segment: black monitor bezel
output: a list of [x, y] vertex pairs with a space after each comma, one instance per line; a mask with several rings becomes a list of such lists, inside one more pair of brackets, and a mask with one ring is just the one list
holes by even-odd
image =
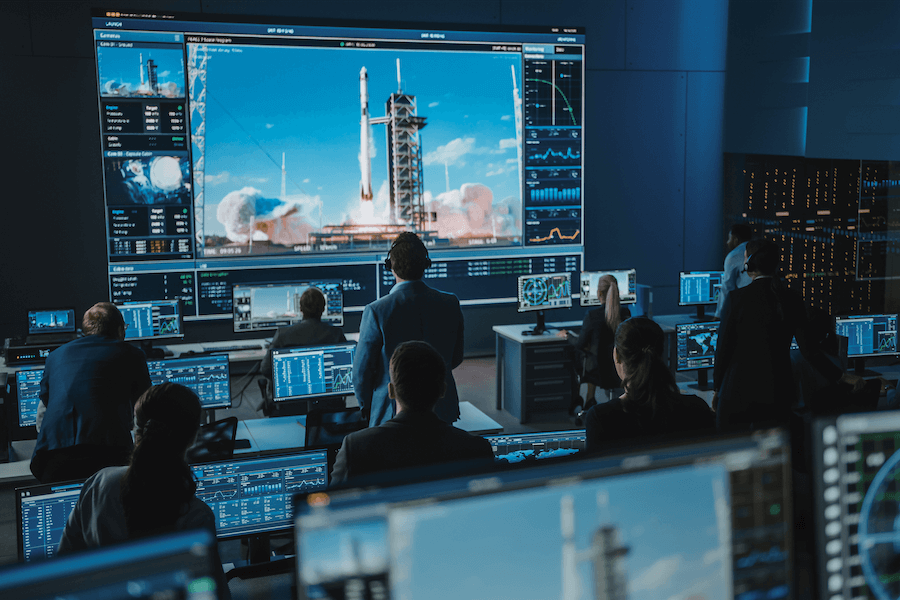
[[204, 404], [201, 397], [201, 409], [206, 410], [213, 410], [231, 408], [233, 404], [231, 396], [231, 384], [230, 379], [231, 375], [230, 368], [230, 361], [227, 354], [213, 353], [208, 354], [201, 354], [193, 356], [184, 356], [176, 357], [147, 359], [148, 371], [151, 363], [176, 363], [180, 361], [199, 360], [214, 360], [220, 363], [223, 359], [226, 368], [229, 391], [227, 404]]
[[589, 298], [585, 299], [585, 295], [583, 292], [583, 285], [585, 276], [597, 275], [602, 276], [608, 274], [623, 273], [635, 275], [635, 290], [634, 294], [624, 293], [621, 287], [619, 289], [619, 296], [620, 304], [637, 304], [637, 280], [635, 267], [628, 269], [594, 270], [590, 271], [584, 270], [580, 272], [579, 277], [580, 288], [579, 289], [579, 298], [580, 306], [587, 307], [599, 306], [603, 304], [597, 297], [593, 299]]
[[705, 366], [679, 368], [678, 345], [679, 328], [704, 328], [718, 330], [720, 323], [717, 321], [696, 321], [696, 322], [676, 324], [675, 339], [675, 352], [676, 356], [675, 363], [675, 370], [678, 372], [698, 371], [708, 369], [713, 369], [715, 364], [715, 353], [713, 356], [713, 364]]
[[[840, 321], [849, 321], [877, 317], [893, 317], [898, 326], [897, 333], [897, 338], [900, 342], [900, 314], [896, 313], [873, 313], [869, 314], [849, 315], [839, 316], [835, 317], [835, 328], [836, 332]], [[860, 354], [850, 354], [848, 349], [847, 359], [886, 357], [893, 357], [900, 356], [900, 344], [895, 344], [895, 351], [891, 352]]]
[[170, 335], [155, 335], [135, 337], [128, 337], [127, 328], [125, 342], [148, 342], [168, 340], [179, 340], [185, 338], [184, 325], [184, 309], [182, 300], [180, 299], [171, 299], [139, 301], [128, 301], [115, 304], [120, 311], [124, 307], [126, 308], [141, 305], [166, 305], [170, 304], [176, 307], [178, 322], [178, 334]]
[[[572, 301], [573, 297], [571, 285], [571, 272], [560, 272], [558, 273], [552, 273], [519, 275], [517, 278], [517, 292], [516, 296], [517, 312], [522, 313], [536, 312], [540, 311], [572, 308]], [[564, 277], [568, 280], [569, 286], [568, 304], [564, 305], [545, 306], [538, 306], [528, 305], [523, 308], [524, 302], [521, 295], [522, 285], [524, 281], [530, 279], [546, 278], [548, 277]]]
[[682, 289], [682, 280], [685, 275], [707, 274], [706, 275], [717, 273], [722, 277], [724, 276], [724, 271], [718, 270], [696, 270], [694, 271], [681, 271], [679, 274], [678, 293], [678, 306], [690, 307], [691, 306], [708, 306], [717, 304], [717, 300], [713, 300], [706, 302], [683, 302], [681, 293]]
[[[294, 354], [304, 352], [314, 352], [332, 348], [339, 348], [351, 350], [355, 354], [357, 344], [354, 340], [335, 344], [327, 344], [312, 346], [294, 346], [271, 349], [272, 353], [272, 358], [273, 378], [275, 368], [276, 356], [281, 355]], [[329, 392], [287, 397], [278, 397], [276, 394], [276, 387], [273, 381], [272, 389], [273, 401], [277, 402], [309, 401], [325, 398], [332, 398], [351, 395], [352, 391]]]

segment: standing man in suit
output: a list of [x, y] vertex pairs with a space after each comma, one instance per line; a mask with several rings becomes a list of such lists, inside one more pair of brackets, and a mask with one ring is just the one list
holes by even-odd
[[417, 235], [411, 232], [403, 232], [394, 240], [384, 267], [395, 275], [396, 283], [389, 294], [366, 306], [361, 321], [359, 339], [353, 366], [353, 381], [355, 394], [363, 413], [369, 415], [369, 425], [374, 427], [391, 419], [396, 412], [388, 394], [390, 375], [388, 367], [393, 352], [403, 341], [417, 340], [428, 342], [444, 360], [447, 391], [435, 406], [434, 412], [443, 421], [453, 424], [459, 417], [459, 400], [452, 370], [463, 362], [464, 338], [463, 317], [458, 299], [455, 295], [432, 289], [422, 281], [425, 270], [432, 265], [425, 245]]
[[770, 422], [786, 422], [797, 397], [790, 357], [791, 339], [796, 337], [801, 352], [814, 368], [831, 382], [841, 381], [860, 389], [864, 383], [861, 377], [846, 373], [828, 359], [813, 340], [805, 305], [801, 297], [789, 289], [777, 275], [781, 249], [775, 242], [763, 239], [749, 241], [746, 248], [745, 268], [752, 280], [750, 284], [731, 293], [726, 300], [719, 328], [714, 371], [714, 391], [713, 407], [716, 411], [717, 425], [720, 429], [747, 429]]
[[87, 478], [106, 466], [127, 465], [132, 448], [133, 407], [138, 398], [151, 384], [145, 356], [142, 351], [124, 341], [126, 325], [118, 308], [108, 301], [96, 304], [84, 314], [81, 331], [86, 335], [62, 346], [49, 354], [40, 386], [38, 410], [38, 436], [30, 467], [36, 478], [43, 483]]
[[381, 425], [352, 433], [345, 437], [336, 459], [332, 474], [332, 482], [337, 483], [376, 472], [471, 460], [474, 466], [487, 466], [493, 463], [492, 449], [489, 441], [456, 428], [440, 419], [433, 410], [447, 389], [445, 360], [430, 344], [419, 341], [409, 341], [398, 345], [392, 355], [389, 365], [388, 394], [396, 406], [396, 416]]

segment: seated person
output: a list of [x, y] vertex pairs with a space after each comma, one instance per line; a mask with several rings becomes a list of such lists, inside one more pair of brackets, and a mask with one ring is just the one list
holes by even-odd
[[573, 378], [574, 384], [580, 388], [580, 383], [587, 383], [587, 402], [580, 397], [578, 389], [573, 390], [573, 400], [569, 414], [577, 414], [579, 404], [585, 411], [596, 403], [594, 397], [597, 387], [606, 390], [611, 390], [621, 387], [621, 381], [612, 360], [615, 333], [620, 323], [631, 316], [630, 309], [621, 306], [618, 286], [616, 278], [608, 274], [600, 277], [597, 288], [598, 299], [603, 303], [598, 307], [585, 313], [580, 335], [564, 329], [556, 334], [564, 338], [583, 354], [583, 368], [580, 379]]
[[30, 467], [35, 477], [43, 483], [87, 478], [103, 467], [126, 464], [133, 445], [131, 434], [134, 405], [139, 396], [150, 387], [151, 382], [144, 352], [124, 341], [126, 324], [121, 313], [114, 304], [101, 301], [84, 313], [82, 324], [84, 336], [61, 346], [49, 354], [41, 381], [37, 414], [38, 435]]
[[491, 444], [483, 438], [469, 434], [441, 420], [434, 412], [435, 405], [447, 389], [445, 378], [446, 366], [441, 355], [427, 342], [411, 341], [399, 344], [390, 358], [388, 394], [395, 404], [396, 416], [383, 424], [350, 434], [345, 438], [336, 459], [332, 475], [332, 483], [339, 483], [370, 473], [460, 461], [480, 461], [487, 466], [494, 462]]
[[[300, 297], [300, 309], [303, 319], [298, 323], [278, 329], [261, 364], [261, 374], [265, 378], [264, 391], [264, 411], [267, 415], [274, 412], [272, 378], [273, 373], [272, 360], [272, 350], [276, 348], [337, 344], [347, 341], [341, 329], [321, 321], [321, 317], [325, 310], [326, 304], [325, 296], [318, 288], [310, 287]], [[345, 407], [342, 398], [328, 400], [338, 409]], [[307, 402], [304, 401], [297, 414], [306, 414]]]
[[656, 436], [703, 429], [715, 431], [715, 415], [705, 401], [695, 395], [682, 395], [671, 372], [663, 360], [664, 335], [660, 326], [649, 318], [635, 317], [622, 322], [616, 333], [613, 357], [616, 370], [622, 380], [625, 393], [619, 398], [593, 407], [585, 414], [586, 436], [586, 451], [595, 451], [610, 443], [624, 441], [643, 436]]
[[[116, 543], [147, 536], [192, 529], [206, 529], [216, 535], [216, 520], [211, 509], [195, 496], [196, 484], [191, 470], [185, 460], [186, 451], [194, 441], [200, 426], [201, 411], [199, 399], [191, 390], [181, 385], [167, 382], [150, 388], [137, 401], [134, 410], [135, 446], [128, 466], [104, 468], [88, 479], [66, 524], [59, 546], [59, 554]], [[215, 545], [212, 560], [219, 598], [231, 598]]]

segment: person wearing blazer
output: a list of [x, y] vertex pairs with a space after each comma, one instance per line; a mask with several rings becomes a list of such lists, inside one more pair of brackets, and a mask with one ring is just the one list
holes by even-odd
[[749, 241], [746, 247], [745, 269], [753, 280], [748, 286], [734, 290], [726, 298], [719, 327], [714, 370], [714, 394], [713, 406], [717, 414], [717, 428], [722, 429], [744, 429], [771, 422], [786, 422], [796, 398], [796, 389], [792, 372], [790, 353], [791, 340], [795, 337], [802, 353], [812, 366], [830, 381], [842, 381], [860, 389], [864, 383], [862, 378], [844, 372], [827, 358], [822, 351], [811, 339], [806, 308], [801, 297], [789, 289], [777, 275], [780, 253], [778, 245], [771, 240], [757, 239]]
[[445, 381], [446, 365], [443, 357], [430, 344], [420, 341], [409, 341], [398, 344], [389, 363], [388, 393], [396, 408], [396, 415], [385, 423], [349, 434], [344, 439], [335, 461], [331, 482], [337, 484], [375, 473], [450, 463], [465, 463], [465, 467], [482, 468], [493, 464], [493, 453], [490, 443], [482, 437], [474, 436], [447, 423], [435, 414], [434, 409], [448, 388]]
[[431, 264], [426, 247], [416, 234], [404, 231], [394, 240], [384, 267], [393, 273], [397, 281], [390, 293], [365, 307], [361, 322], [352, 375], [355, 394], [362, 412], [368, 415], [369, 426], [375, 427], [395, 417], [394, 406], [388, 395], [390, 358], [400, 343], [413, 340], [425, 341], [435, 348], [445, 362], [446, 394], [438, 400], [433, 412], [443, 421], [453, 424], [459, 417], [459, 400], [452, 369], [462, 364], [464, 347], [464, 321], [458, 298], [452, 294], [433, 289], [421, 280], [425, 271]]

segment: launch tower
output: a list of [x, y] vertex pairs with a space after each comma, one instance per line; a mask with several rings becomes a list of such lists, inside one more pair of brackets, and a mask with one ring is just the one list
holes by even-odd
[[413, 231], [423, 231], [425, 224], [429, 219], [424, 207], [423, 190], [422, 157], [419, 130], [427, 124], [425, 118], [417, 115], [416, 96], [403, 93], [400, 76], [400, 64], [398, 58], [397, 65], [398, 92], [391, 94], [386, 104], [388, 157], [391, 213], [391, 222], [410, 225]]

